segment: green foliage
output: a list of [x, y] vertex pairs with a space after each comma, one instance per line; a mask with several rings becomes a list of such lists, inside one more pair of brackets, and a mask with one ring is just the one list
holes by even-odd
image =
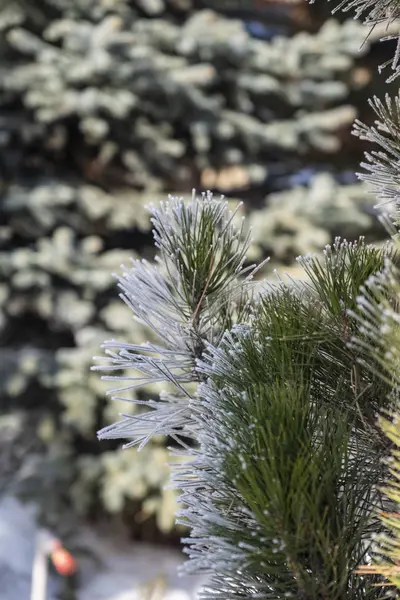
[[198, 368], [206, 378], [192, 404], [198, 427], [200, 446], [189, 465], [176, 470], [175, 483], [184, 491], [181, 500], [188, 507], [181, 511], [182, 521], [192, 529], [188, 539], [189, 569], [212, 573], [203, 598], [248, 598], [257, 597], [284, 598], [290, 596], [336, 598], [379, 598], [382, 593], [353, 572], [368, 551], [367, 538], [380, 527], [374, 516], [374, 508], [381, 501], [378, 486], [383, 480], [384, 467], [374, 458], [386, 451], [384, 439], [373, 422], [376, 411], [391, 404], [386, 398], [389, 387], [358, 364], [358, 354], [346, 345], [357, 328], [357, 319], [348, 318], [347, 311], [355, 306], [359, 284], [383, 267], [384, 253], [365, 246], [337, 241], [333, 248], [327, 248], [324, 259], [309, 258], [302, 261], [312, 283], [280, 284], [262, 294], [252, 316], [251, 326], [238, 326], [225, 336], [219, 348], [210, 347], [208, 355]]
[[[369, 127], [357, 120], [353, 131], [360, 139], [375, 143], [379, 149], [365, 153], [366, 162], [360, 163], [366, 172], [361, 173], [359, 177], [368, 183], [371, 190], [382, 203], [389, 205], [387, 210], [398, 213], [399, 199], [399, 170], [398, 163], [400, 126], [399, 121], [400, 97], [391, 98], [387, 93], [384, 102], [375, 97], [369, 102], [377, 118], [374, 125]], [[397, 220], [400, 215], [396, 214]]]
[[[156, 243], [161, 251], [158, 268], [138, 262], [120, 280], [124, 298], [136, 315], [156, 332], [164, 345], [134, 345], [113, 340], [104, 345], [110, 355], [109, 368], [117, 371], [127, 367], [142, 373], [114, 392], [127, 391], [145, 382], [162, 380], [175, 386], [175, 393], [162, 393], [158, 399], [147, 402], [148, 412], [127, 418], [100, 432], [101, 437], [125, 437], [142, 446], [155, 434], [164, 433], [180, 444], [174, 469], [174, 484], [181, 490], [179, 523], [190, 527], [190, 536], [185, 539], [189, 571], [210, 575], [202, 599], [299, 598], [306, 600], [379, 599], [387, 596], [380, 575], [398, 577], [381, 558], [396, 563], [398, 548], [398, 514], [385, 509], [398, 501], [398, 464], [388, 461], [391, 451], [396, 461], [400, 455], [388, 441], [398, 444], [397, 419], [383, 421], [386, 436], [375, 420], [378, 414], [398, 410], [398, 288], [397, 255], [389, 244], [380, 250], [366, 245], [363, 239], [351, 244], [338, 238], [332, 246], [326, 246], [322, 257], [308, 256], [298, 259], [307, 279], [263, 283], [246, 295], [245, 312], [233, 300], [237, 289], [241, 298], [244, 257], [250, 241], [240, 242], [242, 232], [230, 227], [232, 217], [225, 217], [227, 206], [208, 197], [185, 204], [176, 198], [155, 212]], [[384, 135], [397, 137], [389, 100], [387, 119], [379, 126], [385, 135], [358, 125], [365, 139], [375, 138], [388, 153], [371, 155], [369, 173], [378, 175], [373, 185], [389, 184], [383, 195], [394, 195], [396, 147]], [[375, 568], [360, 571], [359, 564], [370, 560], [376, 538], [381, 561]], [[370, 19], [380, 22], [387, 14], [373, 13]], [[189, 382], [198, 384], [195, 392], [185, 387]], [[394, 479], [383, 489], [389, 471]], [[362, 2], [362, 11], [371, 5]]]
[[[400, 586], [399, 569], [400, 550], [399, 535], [399, 484], [400, 478], [399, 461], [400, 457], [399, 410], [400, 321], [399, 311], [400, 285], [400, 274], [398, 266], [398, 257], [394, 255], [385, 259], [384, 269], [368, 278], [361, 287], [356, 306], [348, 315], [358, 323], [358, 331], [354, 332], [351, 348], [360, 354], [358, 362], [361, 367], [369, 369], [373, 376], [381, 379], [388, 389], [387, 401], [390, 405], [390, 410], [381, 407], [378, 413], [380, 430], [384, 435], [390, 455], [382, 457], [389, 473], [386, 487], [381, 487], [382, 501], [379, 517], [383, 533], [375, 537], [372, 561], [358, 569], [358, 574], [380, 576], [377, 589], [387, 590], [387, 596], [397, 597]], [[395, 250], [399, 249], [399, 205], [398, 149], [399, 141], [399, 97], [392, 99], [387, 93], [384, 102], [375, 97], [369, 102], [378, 118], [372, 127], [356, 121], [354, 133], [362, 139], [376, 144], [378, 148], [366, 153], [366, 162], [362, 163], [365, 172], [359, 174], [359, 178], [367, 182], [380, 201], [388, 206], [388, 215], [383, 220], [391, 236]], [[356, 8], [356, 17], [363, 16], [364, 22], [373, 27], [384, 24], [388, 29], [399, 16], [399, 2], [389, 0], [374, 2], [342, 2], [338, 8]], [[393, 58], [384, 65], [391, 64], [393, 73], [387, 81], [393, 81], [399, 74], [400, 41], [397, 30], [385, 39], [397, 38], [397, 47]]]
[[[360, 329], [363, 334], [362, 338], [354, 336], [353, 345], [361, 354], [360, 363], [370, 368], [388, 387], [390, 391], [391, 410], [380, 411], [379, 426], [386, 438], [391, 455], [386, 460], [388, 473], [386, 485], [381, 488], [384, 498], [384, 511], [380, 511], [379, 515], [384, 531], [374, 539], [372, 563], [359, 568], [360, 573], [383, 576], [389, 595], [396, 596], [396, 589], [400, 588], [399, 567], [400, 556], [399, 531], [399, 484], [400, 478], [399, 461], [400, 457], [399, 400], [400, 330], [399, 302], [400, 294], [400, 273], [397, 265], [398, 261], [388, 259], [382, 272], [368, 279], [361, 289], [361, 293], [357, 300], [357, 309], [353, 314], [360, 324]], [[395, 239], [395, 247], [398, 248], [398, 239]]]
[[[391, 384], [377, 375], [378, 361], [360, 362], [360, 349], [350, 341], [356, 336], [363, 341], [365, 333], [356, 312], [360, 288], [384, 270], [385, 262], [396, 257], [390, 247], [375, 249], [361, 239], [355, 244], [337, 239], [332, 247], [327, 245], [321, 258], [310, 256], [298, 259], [307, 277], [304, 282], [251, 283], [244, 262], [251, 239], [233, 224], [235, 215], [228, 212], [228, 204], [207, 194], [188, 202], [175, 197], [153, 210], [154, 237], [159, 254], [155, 265], [137, 260], [119, 278], [123, 298], [139, 320], [149, 326], [160, 341], [141, 345], [114, 340], [102, 344], [108, 355], [104, 368], [118, 373], [109, 377], [119, 385], [112, 393], [116, 400], [145, 404], [147, 411], [125, 416], [123, 420], [100, 431], [100, 438], [124, 437], [142, 448], [155, 434], [167, 435], [180, 445], [174, 454], [174, 485], [181, 490], [179, 523], [191, 529], [187, 539], [188, 571], [211, 574], [203, 598], [282, 598], [299, 595], [305, 598], [382, 598], [382, 590], [355, 572], [370, 550], [369, 537], [383, 528], [374, 513], [384, 498], [380, 489], [386, 474], [385, 466], [375, 457], [388, 454], [387, 442], [375, 421], [376, 412], [392, 407]], [[144, 402], [130, 396], [131, 391], [149, 382], [162, 382], [169, 387], [158, 398]], [[120, 370], [134, 371], [126, 377]]]

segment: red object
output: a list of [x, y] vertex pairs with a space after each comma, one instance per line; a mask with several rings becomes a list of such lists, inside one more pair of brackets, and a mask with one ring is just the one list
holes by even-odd
[[66, 549], [62, 547], [61, 543], [58, 541], [53, 543], [53, 549], [50, 555], [51, 560], [58, 573], [63, 576], [67, 577], [72, 575], [76, 572], [77, 568], [76, 562], [74, 558]]

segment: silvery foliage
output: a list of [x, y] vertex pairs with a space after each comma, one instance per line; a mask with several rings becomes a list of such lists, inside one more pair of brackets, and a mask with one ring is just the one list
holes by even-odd
[[[265, 597], [265, 578], [260, 578], [256, 571], [252, 575], [249, 566], [249, 555], [257, 549], [250, 538], [255, 535], [258, 543], [262, 530], [256, 515], [248, 507], [238, 491], [235, 479], [229, 480], [224, 466], [227, 452], [241, 455], [241, 438], [245, 439], [249, 433], [246, 418], [243, 422], [243, 430], [237, 429], [233, 438], [231, 423], [225, 427], [224, 419], [229, 422], [230, 411], [225, 412], [220, 399], [230, 397], [239, 410], [241, 403], [246, 401], [235, 388], [228, 385], [220, 390], [209, 378], [199, 385], [199, 395], [192, 403], [193, 417], [198, 425], [200, 450], [193, 449], [190, 462], [172, 465], [174, 486], [182, 491], [180, 502], [184, 507], [178, 513], [178, 522], [190, 528], [190, 537], [183, 539], [189, 560], [183, 565], [182, 572], [187, 573], [211, 575], [211, 579], [199, 594], [199, 598], [210, 600], [218, 595], [221, 600], [229, 600], [243, 596], [251, 590], [254, 598]], [[234, 380], [241, 376], [238, 370], [241, 348], [240, 341], [253, 334], [251, 326], [238, 324], [224, 335], [221, 348], [209, 346], [204, 361], [198, 361], [198, 370], [205, 375], [216, 374], [224, 378]], [[242, 457], [242, 468], [247, 468]], [[234, 544], [233, 538], [241, 540]]]
[[[240, 227], [234, 226], [237, 211], [229, 211], [227, 202], [222, 197], [217, 201], [209, 191], [196, 198], [194, 191], [191, 201], [186, 204], [182, 198], [169, 196], [169, 200], [151, 208], [155, 245], [159, 252], [154, 264], [144, 260], [133, 260], [130, 269], [122, 265], [123, 275], [116, 275], [121, 291], [120, 297], [131, 308], [136, 320], [148, 326], [150, 335], [158, 342], [149, 341], [141, 345], [113, 339], [103, 343], [106, 357], [94, 357], [103, 362], [92, 369], [118, 372], [102, 378], [118, 383], [118, 387], [109, 392], [113, 399], [136, 403], [150, 409], [132, 416], [123, 414], [123, 420], [102, 429], [98, 434], [100, 439], [123, 438], [131, 440], [126, 447], [138, 444], [141, 449], [154, 434], [164, 434], [184, 445], [181, 437], [197, 439], [196, 424], [191, 414], [192, 393], [187, 384], [199, 382], [199, 375], [196, 370], [196, 360], [202, 356], [206, 343], [217, 345], [225, 330], [230, 328], [236, 319], [245, 320], [254, 290], [253, 276], [262, 265], [245, 266], [246, 254], [251, 242], [250, 232], [245, 233], [243, 219]], [[128, 397], [124, 394], [151, 383], [169, 383], [169, 389], [161, 393], [159, 398], [146, 400]], [[134, 372], [131, 377], [125, 372]]]
[[[369, 102], [377, 117], [373, 126], [367, 126], [358, 120], [356, 120], [353, 133], [361, 139], [378, 145], [378, 149], [365, 153], [365, 161], [360, 164], [365, 172], [357, 174], [359, 178], [368, 183], [371, 192], [375, 194], [380, 203], [387, 205], [390, 212], [395, 206], [395, 212], [398, 213], [398, 207], [400, 192], [400, 95], [392, 99], [387, 93], [383, 102], [375, 96]], [[398, 217], [397, 213], [393, 216]]]
[[[346, 12], [355, 9], [354, 19], [360, 19], [366, 26], [370, 27], [370, 33], [372, 33], [376, 27], [385, 24], [387, 31], [400, 18], [400, 3], [392, 0], [342, 0], [332, 13], [333, 14], [339, 10]], [[396, 30], [394, 34], [388, 31], [388, 35], [381, 38], [381, 41], [398, 40], [394, 57], [379, 67], [380, 71], [390, 64], [393, 72], [386, 82], [391, 82], [400, 75], [400, 37]], [[311, 0], [312, 3], [316, 0]]]
[[[387, 93], [382, 101], [376, 96], [370, 99], [369, 103], [377, 118], [373, 126], [367, 126], [356, 118], [353, 134], [363, 140], [376, 144], [379, 148], [365, 153], [365, 161], [360, 164], [365, 171], [357, 174], [360, 179], [368, 183], [371, 191], [377, 197], [380, 202], [385, 204], [398, 203], [399, 197], [400, 169], [400, 147], [399, 143], [400, 135], [400, 98], [398, 94], [393, 100]], [[346, 11], [355, 9], [354, 19], [361, 19], [363, 23], [371, 28], [371, 33], [376, 27], [386, 26], [387, 31], [394, 29], [395, 33], [382, 38], [381, 41], [396, 39], [397, 45], [393, 58], [381, 66], [380, 70], [391, 64], [392, 74], [387, 80], [389, 84], [400, 75], [400, 37], [396, 23], [400, 16], [400, 3], [396, 0], [342, 0], [333, 12], [341, 9]], [[399, 217], [397, 208], [394, 217]], [[393, 211], [393, 205], [387, 209]]]
[[[393, 260], [394, 256], [386, 258], [384, 268], [379, 272], [368, 278], [364, 285], [360, 287], [360, 294], [357, 298], [357, 310], [348, 313], [359, 322], [359, 333], [364, 336], [355, 336], [352, 340], [351, 345], [360, 352], [360, 364], [367, 367], [371, 365], [371, 358], [373, 359], [376, 370], [382, 379], [388, 382], [391, 388], [391, 394], [395, 409], [399, 410], [400, 390], [400, 376], [399, 372], [400, 354], [400, 320], [399, 307], [400, 285], [400, 273], [398, 265]], [[394, 237], [394, 246], [398, 253], [400, 247], [400, 241]]]

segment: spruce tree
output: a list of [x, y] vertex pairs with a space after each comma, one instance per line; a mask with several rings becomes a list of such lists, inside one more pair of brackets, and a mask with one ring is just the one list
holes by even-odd
[[[275, 264], [292, 264], [294, 257], [332, 241], [345, 223], [347, 237], [363, 234], [374, 240], [382, 235], [371, 219], [372, 203], [351, 177], [357, 161], [349, 128], [366, 92], [375, 85], [370, 64], [376, 52], [372, 37], [359, 59], [358, 50], [364, 36], [362, 26], [350, 19], [323, 19], [303, 1], [283, 3], [235, 0], [1, 0], [0, 5], [0, 247], [0, 365], [0, 453], [10, 459], [1, 463], [0, 488], [36, 499], [49, 526], [70, 530], [73, 516], [121, 515], [133, 534], [148, 539], [171, 530], [176, 496], [163, 488], [167, 478], [165, 441], [159, 435], [141, 453], [120, 451], [114, 441], [97, 445], [95, 431], [117, 419], [118, 406], [106, 397], [96, 374], [87, 375], [91, 356], [102, 340], [119, 336], [139, 343], [151, 337], [145, 326], [130, 321], [128, 309], [117, 301], [111, 272], [133, 255], [154, 256], [145, 206], [169, 193], [187, 193], [195, 186], [226, 194], [233, 204], [237, 196], [244, 200], [243, 212], [254, 213], [253, 261], [270, 255]], [[159, 381], [137, 391], [141, 402], [158, 394]], [[139, 409], [131, 404], [125, 410], [130, 413]]]

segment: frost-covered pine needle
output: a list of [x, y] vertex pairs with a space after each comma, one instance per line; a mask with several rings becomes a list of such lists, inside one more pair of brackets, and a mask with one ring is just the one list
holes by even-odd
[[[150, 341], [142, 345], [113, 339], [103, 343], [106, 357], [94, 357], [102, 363], [92, 369], [110, 372], [102, 379], [114, 381], [118, 386], [109, 392], [114, 399], [131, 401], [147, 407], [148, 411], [126, 417], [121, 421], [99, 431], [99, 438], [124, 438], [141, 447], [155, 434], [163, 434], [178, 439], [182, 435], [193, 438], [194, 434], [189, 402], [191, 397], [188, 384], [198, 381], [195, 363], [202, 355], [206, 343], [217, 344], [226, 328], [230, 328], [236, 319], [245, 319], [254, 286], [253, 276], [262, 265], [245, 265], [247, 251], [250, 244], [250, 233], [245, 231], [243, 221], [237, 226], [236, 212], [229, 211], [227, 201], [222, 197], [216, 200], [210, 192], [197, 197], [194, 192], [191, 201], [185, 202], [183, 198], [171, 197], [158, 207], [152, 206], [151, 211], [155, 243], [158, 253], [155, 264], [144, 260], [133, 260], [130, 267], [122, 266], [122, 275], [116, 275], [121, 291], [120, 297], [132, 310], [134, 317], [148, 328]], [[131, 399], [128, 393], [136, 388], [155, 383], [166, 385], [173, 393], [163, 393], [159, 398], [146, 401]]]

